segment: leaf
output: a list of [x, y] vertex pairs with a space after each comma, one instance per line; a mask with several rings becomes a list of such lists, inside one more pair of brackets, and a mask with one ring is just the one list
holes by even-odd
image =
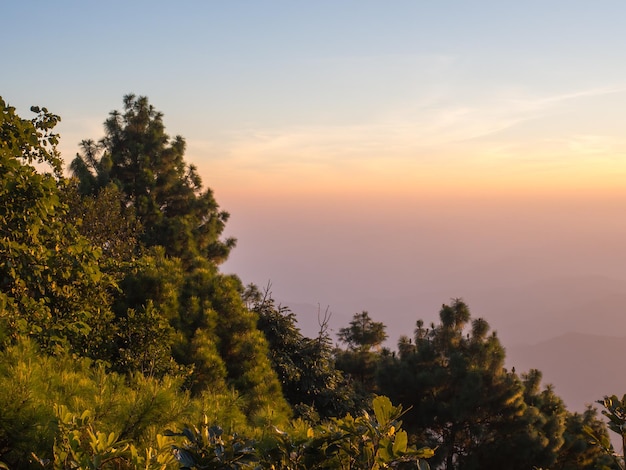
[[395, 410], [389, 398], [385, 396], [376, 396], [373, 401], [373, 407], [374, 411], [377, 421], [380, 426], [384, 426], [388, 424], [391, 420], [392, 415]]
[[195, 442], [196, 438], [196, 436], [193, 431], [188, 428], [184, 428], [182, 431], [182, 433], [189, 441], [194, 442]]
[[418, 449], [416, 453], [419, 458], [427, 459], [428, 458], [432, 458], [435, 454], [435, 453], [434, 449], [427, 447], [421, 447], [423, 448]]
[[396, 433], [394, 442], [393, 443], [393, 456], [399, 456], [406, 452], [407, 447], [408, 443], [408, 437], [406, 432], [401, 430]]
[[387, 446], [385, 446], [381, 445], [378, 450], [377, 455], [380, 460], [385, 463], [389, 463], [393, 460], [393, 456], [391, 452], [389, 450]]

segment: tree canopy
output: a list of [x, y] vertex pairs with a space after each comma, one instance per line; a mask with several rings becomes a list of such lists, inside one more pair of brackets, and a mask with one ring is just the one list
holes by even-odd
[[[60, 195], [66, 184], [60, 177], [61, 160], [56, 150], [57, 138], [52, 129], [59, 119], [45, 109], [32, 108], [37, 114], [33, 120], [23, 120], [0, 98], [0, 259], [0, 299], [3, 336], [15, 337], [20, 334], [26, 334], [36, 339], [45, 349], [65, 348], [94, 357], [99, 357], [103, 335], [111, 316], [108, 306], [115, 284], [100, 268], [101, 250], [91, 245], [72, 225], [67, 223], [68, 206], [61, 201]], [[38, 173], [30, 162], [48, 165], [52, 172]]]
[[144, 227], [142, 239], [146, 246], [164, 246], [168, 255], [180, 257], [187, 263], [200, 256], [215, 262], [223, 262], [235, 244], [235, 238], [220, 239], [229, 215], [226, 211], [220, 210], [211, 190], [202, 188], [202, 182], [195, 167], [184, 161], [185, 141], [181, 136], [171, 138], [166, 134], [162, 113], [155, 110], [146, 97], [130, 94], [123, 97], [124, 112], [113, 111], [104, 124], [105, 136], [96, 142], [90, 139], [82, 141], [80, 152], [70, 165], [71, 173], [80, 180], [79, 188], [83, 194], [95, 194], [112, 183], [123, 194], [126, 204], [134, 208], [137, 217]]
[[374, 322], [366, 311], [354, 315], [350, 323], [349, 327], [340, 328], [338, 336], [341, 341], [347, 344], [350, 349], [357, 351], [362, 351], [367, 352], [374, 348], [379, 347], [387, 338], [384, 324], [380, 322]]
[[314, 419], [318, 416], [324, 418], [339, 416], [356, 409], [360, 406], [352, 385], [336, 367], [331, 341], [324, 319], [320, 327], [320, 332], [316, 338], [306, 338], [297, 327], [296, 315], [286, 307], [276, 305], [271, 293], [266, 291], [264, 295], [252, 295], [259, 292], [255, 285], [247, 287], [246, 298], [256, 298], [252, 303], [252, 309], [259, 317], [258, 327], [264, 334], [270, 346], [270, 358], [281, 382], [284, 395], [298, 416]]

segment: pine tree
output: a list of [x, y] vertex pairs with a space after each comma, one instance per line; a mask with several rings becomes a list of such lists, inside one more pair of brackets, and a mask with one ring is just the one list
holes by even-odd
[[504, 368], [505, 352], [496, 334], [490, 332], [489, 324], [483, 319], [472, 319], [467, 305], [457, 298], [449, 305], [443, 305], [440, 311], [440, 323], [426, 328], [422, 321], [418, 321], [413, 340], [405, 337], [400, 340], [398, 356], [385, 356], [377, 370], [379, 390], [394, 400], [413, 407], [405, 417], [406, 428], [421, 442], [438, 448], [432, 463], [435, 468], [456, 469], [506, 468], [513, 470], [554, 465], [562, 444], [566, 411], [562, 401], [548, 388], [540, 389], [540, 374], [533, 372], [522, 378]]
[[[136, 355], [148, 357], [150, 351], [160, 351], [162, 360], [166, 348], [178, 364], [192, 371], [188, 384], [196, 395], [205, 391], [222, 391], [230, 385], [247, 401], [246, 410], [251, 418], [272, 409], [277, 419], [282, 419], [290, 413], [268, 358], [269, 350], [264, 337], [256, 327], [257, 316], [247, 309], [241, 296], [243, 289], [238, 278], [220, 273], [218, 267], [235, 244], [234, 238], [220, 239], [229, 214], [221, 211], [210, 189], [203, 189], [201, 180], [195, 168], [184, 161], [185, 141], [180, 135], [172, 139], [165, 133], [162, 114], [156, 111], [146, 98], [128, 94], [124, 99], [124, 112], [113, 111], [105, 122], [105, 136], [97, 143], [84, 140], [81, 152], [71, 164], [72, 173], [77, 178], [84, 198], [99, 198], [107, 191], [117, 191], [124, 211], [131, 208], [142, 226], [137, 238], [141, 245], [134, 251], [144, 253], [125, 268], [125, 275], [119, 282], [121, 290], [114, 301], [114, 311], [122, 324], [134, 325], [133, 317], [150, 313], [155, 328], [152, 335], [143, 335], [138, 330], [130, 337], [143, 339], [137, 347]], [[156, 321], [159, 314], [174, 330], [166, 335]], [[130, 342], [121, 333], [117, 339], [124, 352]], [[117, 357], [116, 364], [132, 364], [130, 360]], [[163, 338], [158, 349], [149, 338]], [[106, 238], [112, 231], [110, 227], [103, 232]]]
[[373, 321], [367, 311], [354, 314], [349, 326], [339, 329], [338, 338], [348, 346], [347, 350], [336, 349], [336, 360], [337, 368], [344, 372], [348, 378], [354, 381], [354, 385], [358, 395], [357, 401], [365, 402], [370, 399], [372, 394], [378, 391], [375, 379], [375, 374], [381, 354], [381, 346], [387, 337], [384, 323]]
[[105, 122], [105, 136], [97, 143], [89, 139], [82, 142], [82, 152], [76, 156], [70, 167], [73, 175], [79, 179], [81, 191], [85, 194], [95, 194], [111, 183], [115, 185], [124, 196], [126, 204], [133, 207], [138, 218], [144, 228], [142, 239], [146, 246], [164, 246], [168, 255], [179, 257], [188, 262], [199, 256], [215, 262], [223, 262], [235, 244], [234, 238], [219, 240], [230, 214], [220, 209], [210, 189], [203, 190], [201, 179], [193, 165], [189, 165], [184, 161], [185, 141], [181, 136], [170, 138], [165, 132], [162, 113], [156, 111], [146, 97], [138, 97], [131, 94], [124, 97], [124, 112], [113, 111]]

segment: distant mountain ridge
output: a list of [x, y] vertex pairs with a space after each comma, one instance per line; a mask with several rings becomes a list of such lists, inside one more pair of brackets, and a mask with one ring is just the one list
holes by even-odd
[[544, 384], [553, 384], [557, 394], [564, 399], [570, 411], [583, 411], [587, 403], [596, 406], [596, 401], [601, 399], [606, 395], [617, 395], [621, 398], [626, 392], [626, 376], [623, 372], [624, 357], [626, 357], [626, 337], [609, 336], [575, 332], [571, 332], [531, 345], [516, 346], [507, 349], [506, 367], [515, 367], [517, 372], [525, 372], [532, 368], [539, 369], [543, 374]]

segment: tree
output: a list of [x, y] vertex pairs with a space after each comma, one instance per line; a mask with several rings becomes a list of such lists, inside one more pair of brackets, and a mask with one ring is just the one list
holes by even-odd
[[281, 382], [283, 393], [297, 415], [315, 421], [317, 416], [324, 418], [343, 415], [355, 409], [354, 390], [335, 366], [331, 341], [326, 329], [327, 321], [322, 321], [318, 338], [308, 338], [302, 335], [298, 327], [295, 314], [285, 307], [277, 306], [268, 289], [263, 296], [255, 285], [246, 287], [243, 297], [251, 300], [251, 309], [259, 316], [258, 327], [264, 334], [270, 346], [270, 360]]
[[348, 378], [354, 381], [354, 385], [357, 393], [357, 402], [366, 403], [373, 394], [378, 392], [375, 379], [375, 373], [380, 355], [380, 347], [387, 337], [384, 323], [373, 321], [366, 310], [355, 314], [349, 326], [340, 329], [338, 334], [339, 340], [348, 345], [348, 349], [344, 351], [336, 349], [336, 360], [337, 368], [344, 372]]
[[125, 271], [125, 265], [140, 256], [143, 248], [139, 240], [142, 234], [142, 226], [135, 216], [133, 207], [125, 204], [123, 200], [123, 195], [115, 185], [110, 184], [100, 190], [97, 194], [81, 195], [79, 191], [77, 180], [73, 179], [67, 183], [65, 190], [61, 196], [69, 208], [68, 223], [74, 224], [82, 235], [89, 239], [93, 246], [99, 247], [102, 251], [102, 258], [110, 271]]
[[203, 190], [201, 180], [194, 166], [184, 162], [185, 141], [180, 135], [172, 139], [165, 133], [162, 114], [154, 109], [146, 97], [139, 97], [131, 94], [124, 97], [124, 112], [113, 111], [105, 122], [105, 136], [97, 144], [90, 140], [83, 141], [81, 153], [76, 156], [70, 167], [73, 175], [79, 179], [82, 194], [96, 194], [112, 182], [124, 196], [126, 205], [132, 206], [144, 229], [141, 239], [147, 247], [157, 245], [165, 247], [168, 255], [182, 258], [187, 263], [200, 256], [218, 263], [224, 261], [235, 244], [234, 238], [219, 240], [229, 216], [227, 212], [220, 210], [211, 190]]
[[61, 178], [63, 169], [63, 162], [57, 149], [59, 137], [54, 131], [54, 127], [60, 121], [60, 117], [51, 113], [45, 108], [31, 107], [31, 111], [37, 115], [30, 120], [23, 119], [18, 116], [14, 107], [10, 106], [0, 96], [0, 153], [5, 159], [18, 158], [26, 164], [30, 165], [34, 162], [48, 167], [56, 178]]
[[383, 356], [377, 370], [378, 388], [393, 400], [413, 408], [406, 414], [406, 427], [416, 440], [438, 449], [432, 464], [435, 468], [456, 469], [503, 468], [512, 469], [525, 469], [553, 464], [563, 440], [565, 409], [562, 402], [550, 389], [539, 390], [541, 375], [533, 372], [524, 380], [504, 368], [505, 352], [495, 333], [489, 334], [489, 324], [483, 319], [472, 319], [467, 304], [456, 298], [450, 305], [443, 305], [440, 311], [440, 324], [425, 328], [423, 320], [418, 321], [413, 339], [402, 338], [398, 348], [400, 354]]
[[[523, 396], [523, 405], [522, 412], [517, 416], [502, 421], [494, 428], [495, 434], [498, 438], [483, 442], [467, 460], [468, 464], [464, 468], [480, 468], [491, 467], [498, 468], [503, 465], [507, 468], [520, 469], [537, 467], [542, 468], [553, 468], [557, 461], [564, 442], [565, 425], [568, 413], [561, 398], [556, 395], [550, 385], [540, 388], [542, 374], [536, 370], [531, 370], [526, 374], [522, 374]], [[516, 455], [515, 460], [511, 461], [510, 455]], [[516, 375], [510, 374], [516, 379]]]
[[[34, 337], [48, 352], [59, 348], [68, 348], [80, 354], [98, 358], [110, 325], [111, 313], [108, 307], [111, 293], [115, 288], [115, 282], [100, 269], [99, 262], [101, 252], [82, 237], [73, 225], [67, 223], [68, 206], [62, 202], [60, 195], [65, 189], [65, 182], [60, 176], [62, 161], [56, 149], [58, 138], [53, 129], [59, 118], [44, 109], [32, 108], [37, 114], [33, 120], [23, 120], [0, 97], [0, 257], [3, 261], [0, 265], [0, 336], [15, 338], [22, 333]], [[38, 173], [30, 162], [47, 165], [53, 171]]]
[[387, 339], [387, 335], [385, 331], [385, 325], [380, 322], [374, 322], [370, 317], [368, 311], [364, 311], [354, 315], [349, 327], [341, 328], [338, 335], [339, 339], [348, 345], [351, 350], [368, 352], [373, 348], [377, 348]]
[[603, 400], [597, 400], [603, 406], [602, 413], [608, 420], [608, 428], [619, 436], [622, 446], [622, 451], [621, 455], [615, 451], [607, 435], [590, 426], [586, 426], [584, 430], [588, 437], [590, 437], [593, 444], [603, 451], [606, 455], [610, 456], [620, 469], [626, 468], [626, 394], [620, 399], [617, 395], [605, 396]]
[[[269, 346], [263, 334], [257, 327], [258, 317], [256, 313], [247, 309], [241, 297], [243, 287], [240, 280], [235, 276], [219, 275], [212, 278], [206, 290], [216, 319], [215, 329], [217, 340], [218, 350], [226, 365], [228, 380], [242, 395], [247, 401], [246, 410], [252, 418], [267, 418], [280, 422], [292, 413], [283, 395], [280, 382], [271, 366]], [[269, 412], [273, 413], [273, 417], [262, 415]]]
[[[568, 413], [566, 421], [566, 428], [564, 434], [564, 443], [559, 452], [557, 461], [551, 468], [555, 470], [618, 470], [619, 466], [613, 457], [604, 452], [600, 446], [593, 444], [596, 438], [608, 440], [608, 432], [606, 424], [597, 416], [597, 410], [589, 405], [583, 413]], [[593, 435], [593, 439], [590, 439], [589, 432]]]
[[[125, 262], [113, 306], [118, 323], [133, 330], [129, 332], [120, 330], [111, 343], [114, 364], [119, 368], [139, 367], [143, 370], [168, 371], [167, 353], [190, 374], [187, 384], [195, 394], [223, 392], [227, 387], [234, 387], [246, 403], [245, 408], [251, 418], [273, 410], [277, 420], [284, 419], [290, 412], [268, 358], [269, 351], [263, 335], [256, 327], [257, 316], [246, 308], [241, 296], [241, 283], [238, 278], [220, 273], [218, 267], [235, 243], [234, 239], [220, 239], [229, 214], [220, 210], [210, 189], [203, 189], [201, 180], [195, 168], [184, 161], [185, 140], [179, 135], [172, 139], [165, 133], [162, 114], [154, 109], [145, 96], [126, 95], [123, 112], [113, 111], [105, 122], [105, 136], [98, 142], [86, 140], [70, 168], [77, 180], [82, 199], [76, 205], [84, 232]], [[95, 206], [111, 211], [111, 218], [104, 218], [92, 212]], [[125, 214], [135, 215], [139, 223], [128, 226], [123, 223]], [[118, 229], [126, 238], [120, 245], [115, 243], [115, 233]], [[140, 331], [138, 318], [148, 322], [144, 332]], [[154, 365], [148, 358], [158, 359]]]

